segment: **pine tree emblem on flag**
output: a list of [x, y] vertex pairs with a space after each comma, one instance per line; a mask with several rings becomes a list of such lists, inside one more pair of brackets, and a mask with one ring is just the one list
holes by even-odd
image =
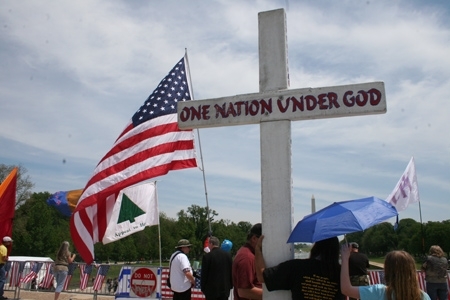
[[156, 182], [149, 182], [147, 183], [130, 187], [125, 189], [120, 192], [117, 198], [102, 242], [106, 244], [120, 239], [142, 230], [147, 226], [151, 226], [159, 224], [159, 216], [157, 199], [156, 186]]

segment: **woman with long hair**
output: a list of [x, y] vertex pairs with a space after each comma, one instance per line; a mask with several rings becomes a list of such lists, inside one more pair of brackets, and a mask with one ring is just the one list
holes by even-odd
[[378, 284], [366, 286], [352, 286], [350, 281], [349, 272], [349, 258], [351, 251], [349, 244], [343, 244], [341, 252], [342, 263], [341, 268], [341, 290], [344, 295], [363, 300], [381, 299], [394, 300], [430, 300], [429, 296], [420, 289], [418, 282], [415, 262], [411, 255], [404, 251], [392, 251], [387, 254], [385, 258], [384, 267], [386, 285], [382, 284]]
[[261, 236], [255, 248], [255, 267], [258, 280], [264, 283], [269, 291], [280, 290], [290, 290], [292, 295], [292, 299], [302, 300], [303, 299], [328, 299], [339, 300], [344, 298], [340, 290], [339, 278], [340, 276], [339, 251], [339, 242], [337, 237], [331, 238], [315, 242], [311, 250], [309, 259], [294, 259], [283, 262], [276, 266], [266, 268], [264, 258], [262, 252], [262, 243], [264, 236]]
[[57, 300], [64, 286], [64, 283], [68, 274], [68, 265], [74, 261], [76, 254], [72, 254], [69, 250], [69, 242], [63, 241], [57, 253], [55, 262], [54, 271], [54, 275], [56, 279], [57, 285], [55, 292], [54, 300]]
[[448, 295], [447, 276], [448, 262], [441, 247], [437, 245], [430, 246], [429, 255], [426, 260], [422, 267], [422, 269], [425, 273], [426, 286], [427, 292], [431, 299], [432, 300], [447, 300]]

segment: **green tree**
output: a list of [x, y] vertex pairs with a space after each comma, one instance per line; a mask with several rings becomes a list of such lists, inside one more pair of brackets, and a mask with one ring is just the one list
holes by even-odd
[[71, 243], [69, 227], [69, 219], [64, 217], [58, 212], [47, 204], [46, 201], [50, 195], [47, 191], [44, 193], [33, 193], [30, 199], [22, 204], [16, 211], [14, 220], [13, 231], [14, 242], [13, 255], [30, 256], [47, 256], [54, 258], [57, 251], [62, 241], [68, 241]]
[[407, 219], [403, 219], [399, 221], [398, 227], [396, 231], [398, 242], [397, 249], [401, 249], [415, 255], [422, 253], [421, 238], [421, 224], [412, 219], [408, 218]]
[[382, 223], [374, 226], [366, 230], [362, 240], [362, 244], [363, 248], [370, 252], [368, 254], [380, 256], [383, 255], [389, 251], [396, 248], [397, 243], [397, 239], [393, 227], [393, 225], [387, 222]]

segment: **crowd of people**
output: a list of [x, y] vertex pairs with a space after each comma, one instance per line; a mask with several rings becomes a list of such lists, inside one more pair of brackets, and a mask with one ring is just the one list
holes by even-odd
[[[307, 259], [294, 259], [283, 262], [275, 266], [266, 266], [263, 253], [263, 242], [262, 227], [260, 223], [254, 225], [248, 233], [246, 242], [237, 252], [233, 260], [228, 250], [219, 246], [221, 241], [216, 237], [210, 237], [207, 254], [203, 255], [201, 273], [201, 289], [207, 300], [228, 300], [232, 289], [234, 300], [263, 299], [263, 283], [268, 292], [279, 290], [291, 290], [292, 299], [347, 299], [345, 298], [368, 300], [376, 299], [397, 300], [447, 300], [448, 295], [447, 276], [448, 262], [439, 246], [431, 246], [429, 255], [422, 267], [426, 277], [426, 291], [422, 291], [419, 286], [415, 260], [409, 253], [401, 250], [390, 251], [386, 256], [384, 263], [384, 284], [370, 284], [368, 273], [369, 259], [364, 253], [359, 252], [359, 245], [355, 243], [340, 243], [337, 237], [330, 238], [315, 242]], [[191, 298], [191, 289], [194, 285], [194, 273], [185, 254], [177, 259], [179, 252], [187, 254], [191, 245], [188, 240], [180, 240], [171, 259], [178, 263], [171, 263], [170, 274], [171, 288], [174, 292], [173, 300]]]
[[[426, 260], [422, 266], [426, 282], [426, 291], [421, 290], [418, 283], [415, 260], [410, 254], [401, 250], [390, 251], [386, 256], [384, 263], [384, 284], [370, 285], [368, 275], [369, 261], [367, 256], [359, 251], [359, 245], [355, 243], [345, 243], [341, 245], [337, 237], [329, 238], [315, 242], [311, 249], [309, 258], [288, 260], [275, 266], [267, 266], [263, 254], [263, 246], [262, 223], [256, 223], [248, 233], [246, 242], [237, 252], [233, 260], [230, 253], [232, 242], [225, 239], [221, 245], [220, 240], [214, 236], [209, 237], [208, 245], [202, 260], [200, 280], [201, 289], [207, 300], [228, 300], [232, 289], [234, 300], [262, 299], [264, 283], [268, 292], [279, 290], [291, 290], [292, 299], [345, 299], [346, 296], [352, 299], [370, 300], [375, 299], [398, 300], [448, 300], [448, 261], [442, 249], [437, 245], [432, 245]], [[168, 285], [174, 293], [173, 300], [191, 299], [191, 290], [195, 285], [196, 273], [191, 266], [188, 255], [192, 246], [188, 239], [181, 239], [175, 247], [176, 251], [170, 256]], [[75, 260], [75, 254], [70, 253], [68, 241], [64, 241], [58, 249], [53, 272], [57, 282], [54, 299], [58, 299], [68, 272], [68, 265]], [[3, 295], [5, 280], [5, 267], [13, 240], [8, 236], [4, 236], [0, 245], [0, 300], [8, 299]], [[116, 280], [110, 280], [111, 291], [117, 289]]]

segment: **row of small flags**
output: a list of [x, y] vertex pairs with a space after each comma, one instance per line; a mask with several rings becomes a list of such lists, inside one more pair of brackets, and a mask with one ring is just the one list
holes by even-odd
[[[53, 268], [53, 263], [30, 262], [30, 269], [29, 273], [22, 277], [25, 266], [25, 262], [14, 262], [8, 261], [5, 266], [6, 276], [10, 275], [9, 285], [12, 287], [17, 287], [22, 283], [28, 283], [36, 279], [39, 272], [45, 264], [45, 275], [37, 287], [48, 289], [52, 287], [54, 279]], [[80, 289], [83, 290], [87, 288], [90, 276], [93, 269], [93, 265], [71, 263], [68, 267], [68, 275], [66, 278], [64, 285], [64, 290], [67, 290], [75, 270], [79, 267], [80, 269]], [[98, 266], [97, 274], [94, 280], [93, 289], [95, 291], [101, 290], [102, 285], [110, 267], [109, 265], [100, 265]]]

